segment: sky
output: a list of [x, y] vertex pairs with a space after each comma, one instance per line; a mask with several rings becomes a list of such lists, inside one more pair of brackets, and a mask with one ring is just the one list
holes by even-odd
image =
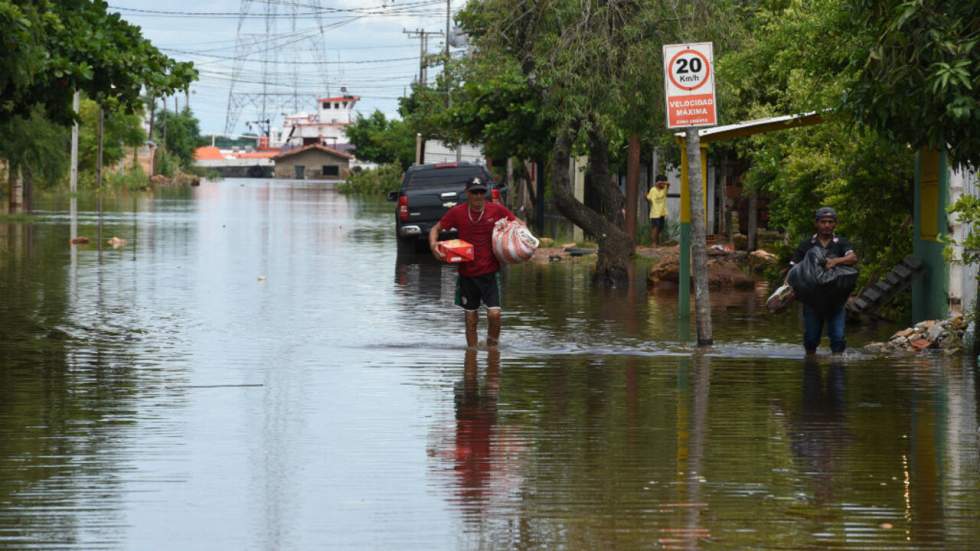
[[[261, 100], [256, 94], [263, 90], [278, 95], [266, 96], [266, 111], [277, 127], [284, 113], [316, 111], [316, 98], [339, 94], [342, 85], [350, 93], [361, 97], [356, 110], [365, 116], [377, 109], [389, 116], [397, 116], [398, 99], [418, 76], [420, 40], [404, 35], [403, 30], [445, 31], [446, 0], [122, 0], [109, 0], [110, 9], [141, 28], [144, 36], [164, 53], [178, 60], [193, 61], [202, 76], [191, 88], [190, 105], [201, 124], [202, 135], [224, 134], [230, 89], [243, 102], [233, 134], [249, 131], [245, 122], [260, 120]], [[429, 39], [429, 53], [442, 50], [444, 37], [435, 36]], [[454, 14], [464, 4], [464, 0], [451, 0]], [[439, 71], [438, 67], [429, 68], [429, 82]], [[181, 109], [185, 100], [182, 94], [178, 99]], [[277, 14], [270, 20], [265, 13]]]

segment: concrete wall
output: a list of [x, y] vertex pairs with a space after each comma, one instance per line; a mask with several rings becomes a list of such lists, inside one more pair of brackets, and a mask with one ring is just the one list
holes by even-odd
[[[315, 180], [337, 180], [346, 178], [349, 174], [350, 168], [349, 159], [333, 155], [318, 149], [313, 149], [275, 160], [275, 178], [297, 179], [296, 166], [304, 166], [304, 171], [302, 179]], [[322, 169], [324, 165], [338, 167], [338, 176], [324, 176]]]

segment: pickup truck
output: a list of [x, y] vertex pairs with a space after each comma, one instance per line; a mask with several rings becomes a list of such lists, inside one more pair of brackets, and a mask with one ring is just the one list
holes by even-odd
[[[397, 203], [395, 211], [396, 234], [401, 243], [414, 243], [419, 251], [428, 247], [428, 232], [441, 218], [449, 208], [466, 201], [465, 185], [475, 177], [483, 179], [487, 184], [490, 195], [488, 199], [492, 201], [501, 201], [504, 190], [492, 181], [492, 177], [485, 167], [475, 164], [463, 162], [420, 165], [412, 166], [405, 172], [400, 190], [389, 194], [388, 199]], [[455, 231], [440, 232], [440, 240], [454, 237]]]

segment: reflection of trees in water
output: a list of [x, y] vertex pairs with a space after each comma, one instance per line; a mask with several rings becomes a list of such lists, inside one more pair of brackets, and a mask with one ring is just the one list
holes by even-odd
[[[6, 293], [0, 304], [0, 509], [0, 548], [6, 538], [21, 538], [16, 545], [65, 545], [97, 539], [111, 543], [113, 531], [100, 527], [121, 526], [122, 497], [119, 493], [121, 475], [129, 468], [120, 452], [123, 442], [132, 438], [137, 399], [147, 383], [154, 384], [152, 370], [134, 368], [141, 337], [127, 313], [129, 306], [118, 293], [105, 296], [109, 283], [102, 279], [102, 268], [91, 266], [97, 253], [91, 250], [84, 251], [90, 265], [83, 269], [98, 272], [98, 280], [89, 279], [79, 288], [72, 288], [68, 249], [68, 226], [49, 224], [0, 224], [0, 286]], [[79, 293], [87, 296], [83, 303], [78, 300]]]

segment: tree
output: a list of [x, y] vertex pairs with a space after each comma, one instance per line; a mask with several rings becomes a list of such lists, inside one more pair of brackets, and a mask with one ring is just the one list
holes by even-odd
[[185, 89], [197, 74], [192, 64], [176, 61], [164, 55], [141, 35], [140, 28], [107, 11], [108, 4], [101, 0], [0, 0], [0, 23], [4, 30], [3, 46], [0, 50], [0, 121], [32, 112], [34, 106], [39, 106], [51, 121], [68, 126], [72, 123], [71, 98], [76, 89], [104, 105], [116, 104], [123, 110], [134, 112], [141, 106], [140, 92], [144, 86], [158, 93], [169, 93]]
[[[129, 114], [124, 111], [103, 111], [103, 166], [112, 166], [122, 160], [125, 154], [125, 147], [142, 146], [146, 138], [142, 125], [141, 114]], [[79, 146], [79, 172], [94, 172], [97, 163], [98, 145], [97, 127], [100, 106], [92, 99], [84, 99], [80, 105]]]
[[[15, 116], [0, 123], [0, 156], [8, 161], [8, 175], [11, 191], [9, 199], [15, 211], [20, 205], [16, 203], [22, 195], [24, 202], [22, 206], [27, 212], [31, 212], [34, 186], [36, 182], [48, 187], [59, 181], [68, 169], [67, 147], [69, 137], [66, 129], [48, 120], [40, 109], [36, 109], [27, 116]], [[14, 192], [18, 187], [21, 193]]]
[[375, 110], [369, 117], [360, 116], [350, 125], [346, 129], [346, 133], [351, 144], [355, 145], [355, 154], [359, 159], [380, 164], [399, 163], [404, 171], [415, 162], [415, 137], [413, 131], [404, 121], [396, 119], [388, 120], [380, 110]]
[[866, 280], [884, 272], [911, 252], [912, 175], [913, 159], [904, 142], [897, 141], [872, 128], [863, 126], [839, 106], [853, 77], [847, 68], [848, 61], [862, 46], [862, 39], [853, 34], [844, 0], [813, 0], [806, 2], [780, 2], [753, 11], [744, 27], [754, 30], [742, 38], [739, 48], [723, 53], [718, 60], [718, 78], [722, 115], [732, 121], [814, 111], [824, 113], [825, 122], [818, 126], [737, 140], [714, 150], [737, 158], [748, 167], [743, 178], [745, 189], [766, 194], [769, 199], [769, 226], [786, 230], [791, 243], [812, 234], [814, 209], [825, 204], [837, 208], [841, 216], [839, 230], [854, 241], [862, 260], [862, 279]]
[[177, 156], [182, 166], [187, 168], [194, 162], [194, 151], [200, 141], [199, 121], [189, 108], [185, 108], [178, 114], [164, 110], [157, 112], [155, 132], [159, 141], [164, 144], [169, 152]]
[[920, 147], [949, 151], [954, 161], [980, 167], [980, 62], [980, 13], [975, 2], [956, 0], [846, 0], [841, 7], [851, 24], [848, 28], [860, 39], [860, 46], [850, 53], [847, 69], [856, 75], [844, 97], [844, 107], [862, 122], [896, 141]]

